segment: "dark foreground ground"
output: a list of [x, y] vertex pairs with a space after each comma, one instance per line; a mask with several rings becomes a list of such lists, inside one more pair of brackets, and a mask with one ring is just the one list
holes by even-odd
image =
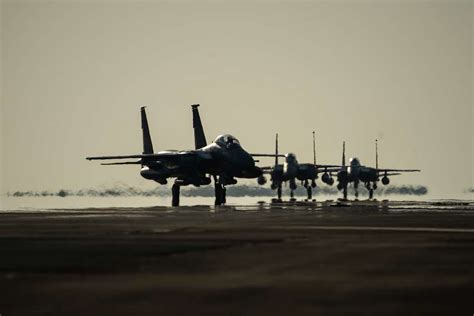
[[242, 315], [361, 314], [384, 315], [417, 314], [474, 315], [474, 208], [472, 204], [463, 205], [395, 202], [391, 203], [362, 202], [349, 206], [339, 206], [329, 203], [240, 207], [186, 207], [174, 209], [164, 207], [133, 209], [102, 209], [0, 212], [0, 312], [1, 316], [50, 314], [59, 315]]

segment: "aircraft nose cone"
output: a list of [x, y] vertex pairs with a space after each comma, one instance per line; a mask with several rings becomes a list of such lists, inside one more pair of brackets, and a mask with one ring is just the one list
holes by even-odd
[[242, 150], [240, 155], [238, 155], [237, 164], [243, 169], [250, 169], [254, 167], [255, 166], [255, 162], [252, 156], [246, 152]]
[[255, 162], [253, 158], [250, 154], [246, 153], [244, 160], [243, 158], [243, 162], [246, 166], [250, 167], [254, 167], [255, 166]]

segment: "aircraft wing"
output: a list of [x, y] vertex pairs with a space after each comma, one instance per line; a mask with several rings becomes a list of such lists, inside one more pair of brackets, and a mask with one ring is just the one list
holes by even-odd
[[376, 169], [377, 174], [380, 176], [389, 176], [400, 175], [404, 172], [419, 172], [422, 170], [416, 169]]
[[258, 154], [251, 153], [250, 155], [253, 157], [285, 157], [285, 155], [283, 154], [277, 154], [279, 155], [273, 154], [260, 154], [256, 153]]
[[422, 170], [416, 169], [376, 169], [376, 172], [381, 173], [390, 172], [394, 172], [398, 173], [403, 172], [419, 172]]
[[318, 173], [326, 172], [330, 172], [330, 173], [334, 172], [338, 172], [341, 170], [342, 166], [338, 165], [323, 165], [317, 164], [316, 167]]
[[319, 168], [337, 168], [339, 169], [343, 166], [339, 165], [324, 165], [316, 164], [316, 167]]
[[[180, 159], [183, 158], [192, 157], [198, 155], [195, 151], [190, 151], [176, 152], [170, 151], [168, 152], [162, 152], [151, 154], [124, 155], [110, 156], [100, 156], [86, 157], [87, 160], [111, 160], [132, 159], [141, 158], [137, 161], [102, 163], [101, 165], [134, 165], [156, 163], [161, 163], [159, 162], [168, 163], [179, 163]], [[200, 157], [203, 158], [209, 158], [207, 157]]]
[[317, 171], [319, 173], [327, 172], [332, 173], [336, 173], [342, 170], [340, 169], [342, 168], [318, 168]]
[[273, 170], [273, 168], [271, 167], [265, 167], [261, 168], [260, 166], [260, 170], [261, 169], [263, 174], [267, 174], [268, 175], [272, 174]]
[[194, 156], [196, 154], [193, 152], [158, 152], [160, 153], [150, 154], [127, 155], [109, 156], [100, 156], [86, 157], [87, 160], [106, 160], [129, 159], [133, 159], [138, 158], [152, 160], [161, 160], [172, 159], [178, 157], [190, 156]]
[[121, 162], [107, 163], [101, 163], [101, 165], [133, 165], [142, 164], [142, 161], [140, 160], [138, 161]]

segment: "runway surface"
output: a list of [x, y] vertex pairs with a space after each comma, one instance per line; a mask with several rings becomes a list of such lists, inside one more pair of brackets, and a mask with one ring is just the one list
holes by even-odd
[[463, 201], [413, 202], [366, 201], [341, 203], [330, 201], [321, 203], [306, 202], [215, 207], [211, 206], [128, 208], [106, 208], [11, 211], [0, 211], [0, 315], [176, 315], [189, 314], [232, 315], [371, 314], [398, 315], [403, 314], [474, 315], [474, 203]]

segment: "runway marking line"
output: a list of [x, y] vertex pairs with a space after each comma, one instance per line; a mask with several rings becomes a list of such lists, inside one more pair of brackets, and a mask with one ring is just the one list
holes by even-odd
[[363, 230], [372, 231], [389, 231], [412, 232], [430, 232], [453, 233], [474, 233], [474, 229], [454, 228], [441, 228], [419, 227], [394, 227], [372, 226], [278, 226], [271, 228], [284, 229], [295, 229], [330, 230], [350, 230], [365, 231]]

